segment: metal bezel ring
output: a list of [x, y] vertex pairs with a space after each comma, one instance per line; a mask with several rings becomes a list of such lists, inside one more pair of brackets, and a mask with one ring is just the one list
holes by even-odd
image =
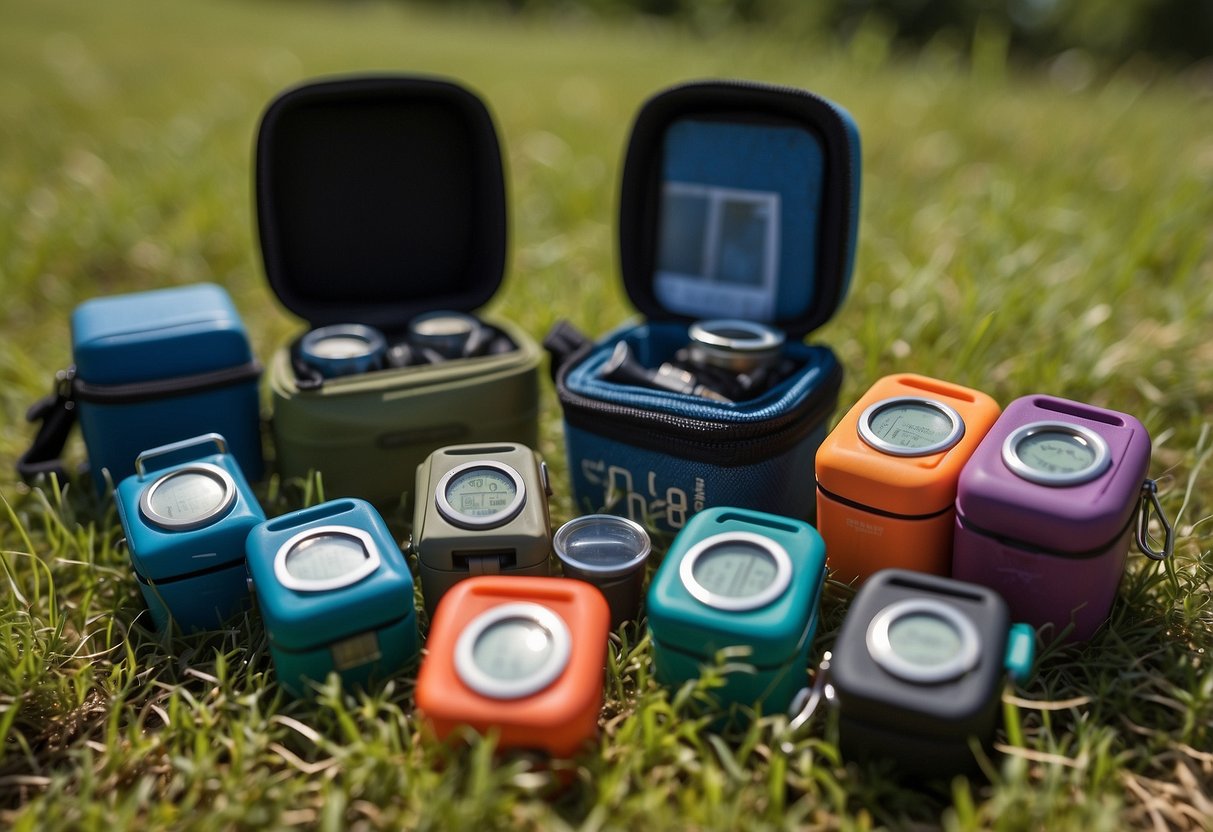
[[[684, 586], [695, 599], [708, 606], [730, 612], [748, 611], [766, 606], [784, 594], [792, 581], [792, 560], [784, 547], [769, 538], [751, 532], [734, 531], [720, 533], [700, 541], [688, 550], [679, 567], [679, 576]], [[737, 597], [720, 595], [704, 587], [694, 576], [694, 567], [698, 560], [712, 550], [723, 544], [736, 542], [749, 543], [766, 553], [775, 561], [776, 575], [769, 585], [759, 592], [752, 595]]]
[[[372, 537], [367, 531], [349, 526], [327, 525], [305, 529], [290, 538], [278, 548], [274, 558], [274, 574], [279, 583], [286, 588], [301, 592], [321, 592], [339, 589], [356, 584], [375, 572], [381, 564], [381, 555]], [[322, 580], [309, 580], [296, 577], [289, 572], [286, 562], [291, 551], [304, 541], [327, 535], [337, 535], [354, 538], [362, 544], [367, 555], [366, 563], [342, 575]]]
[[[941, 683], [957, 678], [976, 666], [980, 657], [980, 635], [972, 621], [954, 607], [934, 598], [921, 597], [905, 599], [891, 603], [874, 616], [868, 626], [865, 640], [868, 651], [874, 661], [885, 670], [904, 681], [925, 684]], [[906, 660], [895, 652], [889, 639], [889, 629], [898, 620], [913, 613], [925, 613], [942, 619], [955, 628], [962, 642], [956, 655], [942, 663], [926, 666]]]
[[[783, 332], [775, 328], [758, 322], [741, 319], [713, 319], [693, 322], [687, 329], [693, 355], [709, 365], [735, 371], [746, 372], [776, 361], [786, 338]], [[746, 333], [745, 337], [732, 337], [720, 334], [718, 330], [726, 328]]]
[[[1021, 478], [1038, 484], [1056, 487], [1077, 485], [1089, 482], [1103, 475], [1111, 465], [1111, 452], [1106, 440], [1096, 432], [1083, 426], [1064, 421], [1044, 420], [1023, 425], [1009, 434], [1003, 444], [1001, 453], [1004, 464], [1015, 474]], [[1063, 433], [1077, 438], [1088, 444], [1095, 453], [1095, 459], [1085, 468], [1070, 473], [1045, 472], [1029, 466], [1018, 454], [1018, 445], [1025, 439], [1043, 432]]]
[[[959, 412], [950, 406], [937, 400], [919, 396], [898, 396], [880, 400], [867, 407], [860, 416], [857, 425], [858, 434], [867, 445], [885, 454], [902, 457], [914, 457], [927, 456], [947, 450], [956, 445], [965, 435], [965, 423]], [[912, 405], [929, 408], [939, 412], [951, 421], [951, 429], [944, 438], [930, 445], [917, 448], [910, 448], [892, 443], [876, 435], [871, 427], [871, 422], [877, 415], [885, 410], [905, 405]]]
[[[481, 613], [469, 622], [457, 640], [454, 651], [454, 664], [457, 675], [473, 691], [494, 699], [518, 699], [544, 690], [561, 676], [568, 664], [572, 650], [572, 637], [566, 622], [550, 608], [534, 602], [513, 602], [500, 605]], [[475, 662], [474, 649], [479, 638], [493, 625], [515, 619], [536, 623], [548, 633], [551, 643], [551, 654], [535, 672], [523, 678], [510, 680], [494, 677], [482, 670]]]
[[[211, 525], [229, 512], [236, 501], [237, 490], [233, 477], [226, 471], [213, 463], [195, 462], [163, 473], [144, 488], [140, 495], [139, 502], [140, 513], [149, 522], [158, 527], [171, 531], [191, 531]], [[224, 496], [220, 504], [203, 516], [187, 520], [178, 520], [166, 517], [154, 511], [152, 507], [152, 497], [158, 489], [171, 479], [187, 474], [195, 474], [208, 477], [221, 483], [224, 489]]]
[[[505, 524], [518, 515], [526, 501], [526, 489], [524, 479], [518, 471], [508, 464], [494, 460], [474, 460], [454, 467], [440, 478], [435, 489], [436, 506], [439, 512], [447, 521], [461, 528], [472, 530], [495, 528]], [[501, 511], [484, 517], [472, 517], [457, 510], [449, 501], [446, 494], [447, 489], [452, 479], [465, 472], [476, 468], [488, 468], [506, 475], [514, 482], [516, 493], [512, 502]]]

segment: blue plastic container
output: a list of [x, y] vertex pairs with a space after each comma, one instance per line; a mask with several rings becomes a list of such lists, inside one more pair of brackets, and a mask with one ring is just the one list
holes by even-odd
[[157, 629], [166, 630], [173, 620], [184, 632], [217, 628], [251, 606], [244, 566], [245, 540], [250, 530], [266, 518], [241, 469], [222, 436], [212, 433], [144, 451], [135, 461], [136, 473], [123, 480], [116, 490], [116, 502], [135, 573]]
[[749, 670], [726, 673], [723, 687], [711, 691], [720, 707], [745, 706], [766, 714], [787, 710], [798, 690], [805, 685], [809, 650], [818, 621], [820, 597], [825, 578], [825, 547], [817, 531], [804, 521], [743, 509], [717, 507], [694, 514], [674, 541], [651, 584], [648, 596], [648, 625], [652, 640], [655, 675], [660, 683], [673, 688], [700, 676], [704, 666], [713, 666], [717, 651], [727, 647], [749, 647], [749, 657], [731, 657], [728, 662], [750, 664]]
[[262, 463], [258, 385], [261, 368], [253, 356], [246, 330], [226, 291], [213, 284], [199, 284], [89, 300], [76, 307], [71, 320], [74, 367], [70, 393], [79, 417], [95, 482], [104, 489], [106, 469], [115, 483], [133, 473], [136, 456], [144, 449], [211, 432], [221, 433], [247, 476], [254, 481], [262, 478]]
[[339, 499], [281, 516], [255, 527], [247, 539], [248, 570], [270, 641], [270, 651], [281, 685], [295, 696], [305, 695], [308, 680], [323, 681], [329, 673], [336, 670], [347, 685], [368, 685], [412, 664], [418, 657], [419, 643], [413, 581], [403, 555], [380, 514], [367, 502], [356, 499]]

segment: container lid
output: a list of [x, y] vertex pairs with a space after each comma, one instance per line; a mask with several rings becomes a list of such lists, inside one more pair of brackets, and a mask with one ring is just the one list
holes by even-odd
[[415, 314], [440, 309], [470, 311], [488, 302], [503, 280], [506, 250], [505, 184], [500, 149], [491, 116], [481, 100], [463, 87], [441, 79], [397, 76], [325, 79], [288, 90], [271, 103], [263, 116], [257, 137], [255, 175], [257, 220], [263, 259], [270, 286], [285, 306], [315, 326], [345, 322], [365, 323], [388, 331], [401, 328]]
[[245, 328], [227, 292], [218, 285], [204, 283], [91, 299], [76, 306], [71, 319], [73, 357], [80, 380], [93, 384], [120, 384], [188, 376], [243, 365], [253, 360]]
[[801, 89], [726, 81], [688, 83], [657, 94], [642, 107], [633, 125], [624, 167], [620, 201], [620, 266], [627, 294], [648, 318], [686, 320], [728, 317], [770, 322], [799, 339], [829, 320], [845, 296], [852, 272], [857, 235], [861, 165], [858, 129], [845, 109]]

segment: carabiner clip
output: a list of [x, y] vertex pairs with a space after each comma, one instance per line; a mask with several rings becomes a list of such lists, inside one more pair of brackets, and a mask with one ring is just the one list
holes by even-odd
[[823, 699], [833, 702], [834, 690], [827, 680], [832, 654], [826, 650], [819, 664], [812, 688], [802, 688], [793, 699], [788, 714], [793, 717], [785, 729], [785, 739], [781, 744], [781, 749], [788, 754], [793, 750], [790, 739], [815, 713]]
[[[1150, 478], [1143, 482], [1139, 506], [1136, 539], [1139, 549], [1148, 557], [1155, 560], [1163, 560], [1173, 553], [1173, 529], [1163, 512], [1157, 496], [1157, 483]], [[1158, 551], [1151, 545], [1149, 535], [1149, 525], [1151, 510], [1156, 515], [1164, 533], [1163, 551]]]

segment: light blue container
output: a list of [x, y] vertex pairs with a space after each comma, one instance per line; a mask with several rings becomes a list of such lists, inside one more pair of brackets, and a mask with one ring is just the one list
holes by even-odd
[[728, 660], [752, 665], [752, 672], [736, 671], [724, 675], [725, 685], [711, 692], [721, 707], [742, 706], [767, 714], [787, 710], [797, 691], [805, 686], [809, 649], [818, 622], [819, 602], [825, 578], [825, 547], [819, 534], [805, 521], [744, 509], [716, 507], [695, 514], [676, 537], [651, 584], [648, 596], [648, 624], [653, 646], [654, 674], [661, 684], [674, 688], [700, 676], [704, 666], [713, 666], [717, 651], [727, 647], [748, 646], [751, 655]]
[[226, 291], [213, 284], [194, 285], [93, 299], [78, 305], [71, 320], [74, 366], [71, 392], [78, 414], [97, 488], [105, 488], [105, 469], [114, 483], [134, 473], [135, 457], [144, 449], [211, 432], [221, 433], [249, 479], [261, 479], [262, 463], [258, 385], [261, 368], [252, 353], [246, 330]]
[[307, 689], [306, 680], [323, 681], [330, 672], [337, 671], [346, 685], [367, 685], [403, 669], [417, 660], [419, 646], [413, 580], [402, 553], [380, 515], [369, 503], [358, 499], [339, 499], [281, 516], [255, 527], [247, 539], [248, 570], [270, 641], [270, 652], [281, 684], [289, 693], [300, 697]]
[[212, 433], [144, 451], [135, 460], [136, 473], [122, 481], [116, 490], [116, 503], [134, 570], [157, 629], [165, 631], [173, 621], [185, 632], [218, 628], [251, 605], [244, 565], [246, 535], [266, 517], [234, 456], [228, 452], [224, 437]]

